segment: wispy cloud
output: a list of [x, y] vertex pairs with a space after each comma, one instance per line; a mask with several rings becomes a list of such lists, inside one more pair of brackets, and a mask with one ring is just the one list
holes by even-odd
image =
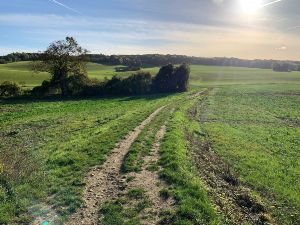
[[284, 1], [282, 0], [275, 0], [273, 1], [272, 1], [268, 3], [262, 5], [262, 7], [264, 7], [277, 3]]
[[75, 13], [82, 15], [82, 13], [77, 10], [66, 5], [56, 0], [49, 0], [49, 1], [54, 3], [65, 8], [66, 9], [67, 9]]

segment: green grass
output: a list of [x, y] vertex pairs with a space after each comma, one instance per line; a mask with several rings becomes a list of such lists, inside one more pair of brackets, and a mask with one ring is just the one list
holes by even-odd
[[4, 81], [11, 81], [16, 82], [23, 86], [25, 88], [32, 88], [32, 87], [40, 85], [43, 80], [49, 79], [49, 74], [44, 72], [38, 74], [31, 71], [30, 72], [29, 65], [30, 67], [30, 62], [15, 62], [17, 63], [1, 64], [0, 65], [0, 84]]
[[139, 136], [130, 148], [129, 152], [126, 155], [123, 160], [121, 168], [122, 172], [128, 173], [131, 172], [138, 172], [140, 171], [143, 164], [143, 158], [150, 153], [154, 143], [156, 134], [164, 123], [168, 118], [170, 116], [170, 112], [172, 105], [170, 105], [165, 108], [154, 118], [152, 122], [147, 125], [143, 130]]
[[[194, 85], [208, 86], [240, 84], [283, 83], [296, 83], [300, 84], [300, 72], [282, 73], [275, 72], [271, 70], [265, 69], [246, 68], [234, 67], [206, 66], [196, 65], [191, 65], [191, 84]], [[44, 79], [49, 79], [49, 75], [46, 73], [39, 73], [37, 74], [29, 70], [30, 62], [19, 62], [15, 63], [12, 63], [0, 65], [0, 82], [6, 81], [6, 80], [20, 83], [22, 86], [30, 88], [40, 85]], [[87, 68], [89, 77], [103, 80], [105, 77], [110, 78], [114, 75], [118, 75], [125, 78], [135, 72], [122, 72], [116, 73], [114, 69], [116, 66], [105, 65], [93, 63], [88, 63]], [[150, 72], [152, 75], [156, 75], [159, 69], [157, 66], [152, 68], [145, 68], [142, 70]]]
[[214, 89], [203, 108], [204, 112], [201, 116], [204, 122], [203, 127], [208, 133], [213, 143], [213, 147], [239, 174], [242, 180], [263, 196], [267, 196], [270, 199], [274, 214], [280, 224], [300, 224], [300, 182], [299, 178], [300, 164], [298, 159], [300, 156], [300, 131], [299, 127], [300, 123], [300, 87], [296, 84], [275, 84], [273, 85], [251, 85], [229, 86]]
[[284, 72], [286, 73], [275, 72], [269, 69], [244, 68], [238, 67], [232, 67], [210, 66], [205, 66], [191, 65], [191, 84], [195, 85], [208, 86], [230, 85], [243, 84], [251, 84], [255, 85], [275, 83], [288, 83], [292, 84], [295, 83], [300, 84], [300, 72]]
[[[213, 87], [199, 115], [199, 122], [190, 120], [186, 114], [187, 110], [199, 101], [193, 100], [180, 102], [179, 108], [170, 119], [167, 133], [161, 146], [161, 159], [160, 164], [163, 168], [162, 176], [171, 186], [162, 194], [174, 197], [179, 205], [175, 215], [171, 212], [165, 217], [174, 224], [219, 224], [220, 218], [216, 214], [204, 187], [193, 166], [187, 145], [186, 136], [203, 128], [211, 140], [213, 148], [226, 162], [230, 164], [241, 180], [255, 192], [269, 199], [273, 214], [279, 224], [300, 224], [300, 186], [299, 177], [300, 165], [298, 161], [300, 150], [300, 72], [279, 73], [268, 70], [230, 67], [200, 66], [191, 65], [191, 84], [193, 88], [206, 87]], [[20, 100], [0, 102], [0, 179], [9, 180], [7, 184], [0, 184], [0, 224], [21, 224], [32, 219], [27, 212], [28, 206], [36, 205], [42, 200], [53, 206], [63, 218], [68, 215], [81, 205], [81, 196], [84, 184], [82, 179], [90, 167], [103, 162], [115, 144], [154, 110], [163, 105], [176, 102], [186, 96], [181, 94], [169, 96], [148, 96], [132, 98], [84, 99], [64, 101], [26, 101]], [[139, 171], [143, 155], [149, 154], [156, 131], [167, 117], [167, 111], [163, 111], [143, 131], [132, 147], [123, 164], [127, 171]], [[0, 65], [0, 82], [7, 80], [16, 81], [29, 88], [37, 85], [49, 77], [47, 73], [34, 74], [28, 70], [28, 62]], [[88, 64], [89, 77], [102, 79], [115, 75], [114, 66], [95, 64]], [[115, 202], [108, 206], [108, 213], [118, 213], [115, 218], [121, 215], [119, 222], [131, 215], [135, 215], [131, 224], [137, 224], [135, 209], [126, 209], [123, 203]], [[159, 68], [147, 68], [154, 76]], [[119, 76], [128, 76], [132, 72], [125, 72]], [[141, 203], [138, 208], [142, 209], [146, 205]], [[106, 224], [116, 224], [109, 219]], [[143, 140], [145, 144], [143, 148], [139, 147]]]
[[[0, 84], [4, 81], [11, 81], [19, 83], [22, 87], [27, 88], [31, 88], [40, 85], [42, 81], [47, 80], [51, 77], [46, 72], [36, 73], [30, 70], [30, 61], [23, 61], [25, 62], [20, 62], [4, 64], [0, 64]], [[99, 80], [103, 80], [106, 78], [110, 78], [115, 75], [118, 75], [122, 77], [126, 77], [130, 76], [133, 72], [115, 72], [115, 66], [105, 65], [93, 63], [88, 63], [87, 68], [88, 74], [90, 78], [94, 78]], [[159, 68], [147, 68], [143, 70], [145, 71], [153, 72], [154, 75]]]
[[150, 206], [151, 204], [147, 199], [145, 195], [145, 190], [139, 188], [134, 189], [130, 189], [125, 196], [121, 197], [114, 201], [107, 202], [99, 209], [100, 224], [105, 225], [137, 225], [141, 224], [140, 213]]
[[200, 179], [198, 177], [191, 160], [188, 149], [186, 135], [190, 135], [193, 130], [199, 128], [198, 124], [188, 119], [187, 114], [187, 110], [193, 106], [197, 100], [191, 100], [181, 105], [179, 110], [175, 112], [169, 122], [168, 129], [163, 142], [161, 144], [160, 152], [161, 156], [160, 163], [163, 169], [161, 173], [161, 178], [165, 180], [170, 185], [173, 187], [171, 192], [178, 205], [176, 212], [170, 214], [166, 220], [175, 225], [210, 224], [220, 224], [221, 219], [220, 219], [212, 205]]
[[84, 184], [82, 179], [90, 167], [102, 163], [118, 141], [134, 128], [147, 116], [156, 109], [181, 97], [181, 94], [171, 96], [153, 96], [149, 97], [98, 99], [59, 101], [6, 101], [1, 104], [0, 124], [1, 128], [0, 159], [0, 165], [4, 165], [4, 173], [12, 186], [15, 191], [17, 202], [8, 200], [0, 202], [0, 223], [6, 223], [15, 219], [17, 214], [26, 214], [26, 207], [41, 199], [51, 196], [48, 203], [54, 206], [57, 212], [63, 217], [73, 212], [81, 203], [81, 196]]

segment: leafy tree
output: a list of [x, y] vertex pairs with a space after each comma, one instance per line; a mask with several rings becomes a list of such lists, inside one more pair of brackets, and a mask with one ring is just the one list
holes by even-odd
[[184, 92], [188, 90], [188, 85], [190, 70], [189, 66], [186, 64], [182, 64], [182, 65], [175, 69], [174, 78], [175, 84], [174, 91], [177, 92]]
[[187, 64], [183, 64], [179, 67], [175, 68], [172, 64], [169, 64], [169, 65], [161, 67], [160, 71], [159, 72], [156, 76], [153, 81], [153, 91], [162, 93], [179, 92], [187, 91], [188, 87], [188, 83], [190, 71], [189, 67]]
[[172, 88], [170, 84], [172, 81], [174, 69], [174, 65], [171, 64], [161, 67], [153, 82], [153, 86], [154, 92], [159, 92], [164, 93], [171, 92], [172, 90]]
[[66, 39], [55, 42], [51, 44], [47, 49], [41, 56], [41, 62], [34, 64], [33, 69], [37, 71], [48, 71], [51, 75], [51, 81], [50, 79], [51, 86], [54, 86], [60, 89], [62, 96], [68, 95], [68, 77], [76, 75], [86, 76], [86, 56], [87, 50], [82, 48], [73, 37], [66, 37]]

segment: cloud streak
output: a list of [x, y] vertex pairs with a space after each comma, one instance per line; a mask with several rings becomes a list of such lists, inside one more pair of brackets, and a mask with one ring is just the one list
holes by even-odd
[[264, 7], [272, 5], [276, 3], [282, 2], [284, 0], [276, 0], [272, 1], [268, 3], [262, 5], [261, 7]]
[[77, 10], [66, 5], [56, 0], [49, 0], [49, 1], [54, 3], [62, 7], [64, 7], [64, 8], [69, 10], [75, 13], [82, 15], [82, 13]]

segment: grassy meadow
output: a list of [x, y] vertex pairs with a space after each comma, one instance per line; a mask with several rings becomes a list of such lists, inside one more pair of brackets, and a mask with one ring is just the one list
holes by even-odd
[[259, 85], [239, 85], [214, 88], [202, 108], [201, 119], [201, 126], [208, 133], [213, 145], [214, 150], [237, 171], [243, 181], [249, 185], [252, 189], [269, 199], [269, 206], [274, 209], [274, 214], [279, 220], [281, 224], [299, 224], [300, 214], [300, 182], [299, 178], [300, 170], [300, 164], [298, 159], [300, 156], [300, 88], [299, 84], [261, 84]]
[[[299, 83], [300, 72], [292, 72], [290, 73], [286, 72], [280, 73], [267, 69], [244, 68], [238, 67], [203, 66], [199, 65], [191, 65], [191, 85], [196, 86], [211, 86], [222, 85], [239, 84], [286, 83]], [[30, 62], [20, 62], [5, 64], [0, 64], [0, 83], [7, 80], [20, 83], [20, 85], [26, 88], [31, 88], [40, 85], [44, 79], [49, 79], [49, 75], [46, 73], [35, 73], [29, 69], [30, 67]], [[115, 75], [126, 77], [132, 74], [134, 72], [115, 72], [115, 66], [105, 65], [93, 63], [87, 63], [87, 69], [89, 77], [102, 80], [106, 77], [110, 78]], [[152, 68], [144, 68], [143, 71], [149, 71], [153, 76], [158, 72], [159, 68], [157, 66]]]
[[[298, 159], [300, 155], [300, 72], [282, 73], [258, 69], [191, 65], [191, 83], [192, 91], [209, 90], [204, 97], [190, 98], [191, 93], [120, 98], [59, 100], [1, 100], [0, 105], [0, 174], [5, 170], [6, 177], [0, 180], [0, 224], [25, 224], [38, 216], [50, 215], [56, 218], [58, 224], [81, 205], [81, 197], [84, 184], [83, 177], [92, 166], [103, 163], [117, 142], [133, 129], [151, 113], [160, 106], [167, 105], [175, 110], [171, 117], [168, 111], [164, 111], [145, 128], [131, 148], [123, 163], [124, 172], [139, 171], [142, 158], [149, 153], [150, 148], [154, 141], [154, 134], [148, 135], [148, 130], [157, 131], [165, 120], [170, 117], [167, 132], [160, 149], [161, 178], [170, 186], [169, 193], [177, 202], [177, 210], [164, 216], [173, 224], [224, 224], [222, 212], [217, 212], [203, 182], [199, 177], [188, 148], [188, 137], [203, 133], [217, 155], [232, 168], [242, 182], [255, 194], [262, 196], [268, 202], [268, 208], [277, 224], [292, 225], [300, 224], [300, 164]], [[0, 82], [7, 80], [18, 82], [24, 87], [29, 88], [35, 87], [50, 76], [46, 73], [35, 74], [28, 70], [29, 61], [0, 65]], [[88, 63], [88, 73], [91, 78], [103, 79], [115, 75], [114, 66]], [[109, 215], [116, 215], [121, 225], [123, 220], [120, 205], [112, 205], [108, 203], [103, 209]], [[197, 118], [192, 119], [188, 117], [188, 111], [194, 107], [198, 108]], [[110, 216], [104, 224], [108, 224], [117, 219]], [[159, 68], [146, 68], [154, 75]], [[137, 147], [146, 137], [144, 148]], [[127, 76], [133, 72], [125, 72], [118, 75]]]
[[[0, 224], [11, 222], [16, 214], [20, 215], [20, 221], [13, 221], [16, 223], [30, 220], [25, 212], [29, 205], [33, 205], [41, 198], [48, 198], [48, 203], [56, 208], [58, 214], [63, 217], [73, 212], [81, 203], [81, 192], [84, 185], [83, 178], [89, 167], [96, 165], [104, 161], [106, 156], [114, 148], [115, 144], [131, 130], [135, 128], [142, 120], [158, 107], [172, 102], [182, 97], [180, 94], [171, 96], [157, 96], [134, 98], [95, 99], [74, 101], [38, 101], [28, 102], [24, 101], [8, 102], [1, 104], [1, 139], [0, 164], [10, 182], [9, 187], [0, 186], [0, 197], [5, 201], [0, 201]], [[7, 188], [14, 188], [14, 193], [7, 192]], [[41, 214], [46, 212], [34, 212], [31, 216]], [[17, 197], [17, 201], [11, 200]]]

